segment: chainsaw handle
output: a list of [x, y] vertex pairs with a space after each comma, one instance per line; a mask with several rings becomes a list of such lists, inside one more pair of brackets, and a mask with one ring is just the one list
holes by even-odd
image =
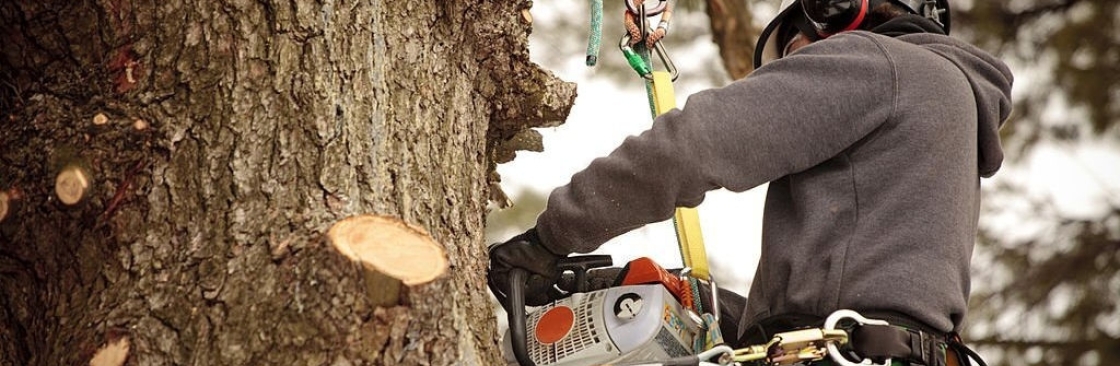
[[586, 292], [589, 290], [587, 276], [588, 272], [592, 269], [613, 266], [613, 261], [610, 255], [584, 255], [567, 257], [559, 260], [557, 266], [560, 271], [570, 271], [574, 273], [573, 278], [563, 273], [556, 286], [570, 293], [579, 292]]
[[527, 272], [523, 269], [514, 267], [510, 269], [509, 276], [509, 284], [508, 295], [509, 306], [507, 309], [507, 316], [508, 324], [511, 334], [511, 344], [514, 355], [516, 359], [521, 366], [536, 366], [530, 357], [527, 350], [527, 333], [524, 288], [527, 276]]

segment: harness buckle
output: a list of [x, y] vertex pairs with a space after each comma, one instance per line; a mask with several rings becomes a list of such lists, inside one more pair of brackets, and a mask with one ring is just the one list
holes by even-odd
[[827, 354], [826, 345], [838, 343], [843, 344], [848, 342], [848, 334], [843, 330], [832, 330], [820, 328], [811, 328], [792, 331], [775, 334], [771, 341], [767, 345], [767, 358], [772, 365], [787, 365], [799, 362], [815, 361], [824, 359]]
[[714, 360], [716, 365], [730, 365], [733, 361], [734, 350], [730, 347], [725, 345], [721, 345], [700, 353], [696, 357], [701, 361], [710, 361], [705, 363], [709, 364], [713, 362], [708, 360]]

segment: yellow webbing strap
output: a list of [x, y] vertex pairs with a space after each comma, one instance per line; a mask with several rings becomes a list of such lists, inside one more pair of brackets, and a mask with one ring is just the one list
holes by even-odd
[[[697, 210], [693, 208], [678, 207], [675, 212], [674, 221], [679, 245], [684, 266], [692, 269], [691, 276], [710, 282], [710, 274]], [[661, 115], [676, 107], [671, 75], [668, 71], [652, 71], [652, 90], [655, 114]]]

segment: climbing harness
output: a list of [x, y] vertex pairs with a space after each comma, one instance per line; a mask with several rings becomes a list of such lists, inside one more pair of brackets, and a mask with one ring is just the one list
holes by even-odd
[[752, 345], [735, 350], [734, 360], [745, 365], [785, 365], [810, 363], [827, 359], [831, 364], [841, 366], [889, 366], [895, 361], [929, 366], [970, 365], [975, 361], [982, 366], [987, 365], [976, 353], [963, 344], [957, 335], [942, 336], [890, 323], [885, 320], [868, 318], [855, 311], [843, 309], [831, 313], [820, 328], [801, 328], [773, 335], [768, 343]]
[[[858, 329], [867, 325], [890, 326], [886, 321], [866, 318], [853, 310], [839, 310], [834, 312], [826, 319], [823, 327], [799, 329], [775, 334], [768, 343], [748, 346], [735, 350], [734, 361], [750, 364], [773, 365], [787, 365], [820, 361], [827, 359], [840, 366], [891, 366], [891, 358], [887, 357], [883, 363], [874, 363], [871, 357], [855, 362], [846, 358], [840, 347], [851, 343], [853, 334], [850, 329]], [[839, 327], [842, 320], [852, 320], [856, 323], [853, 328], [844, 329]]]

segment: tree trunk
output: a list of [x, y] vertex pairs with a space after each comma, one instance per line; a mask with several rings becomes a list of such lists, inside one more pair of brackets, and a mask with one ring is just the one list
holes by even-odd
[[[483, 216], [496, 178], [492, 168], [534, 139], [529, 127], [559, 124], [574, 101], [574, 89], [528, 61], [529, 1], [434, 1], [164, 0], [159, 2], [19, 0], [0, 2], [0, 186], [6, 211], [0, 218], [0, 365], [363, 365], [491, 365], [499, 363], [494, 320], [484, 281]], [[334, 222], [366, 212], [395, 217], [429, 232], [448, 257], [450, 272], [430, 283], [405, 287], [394, 305], [374, 306], [361, 266], [335, 250], [325, 235]], [[59, 179], [62, 171], [79, 171], [82, 176]]]

